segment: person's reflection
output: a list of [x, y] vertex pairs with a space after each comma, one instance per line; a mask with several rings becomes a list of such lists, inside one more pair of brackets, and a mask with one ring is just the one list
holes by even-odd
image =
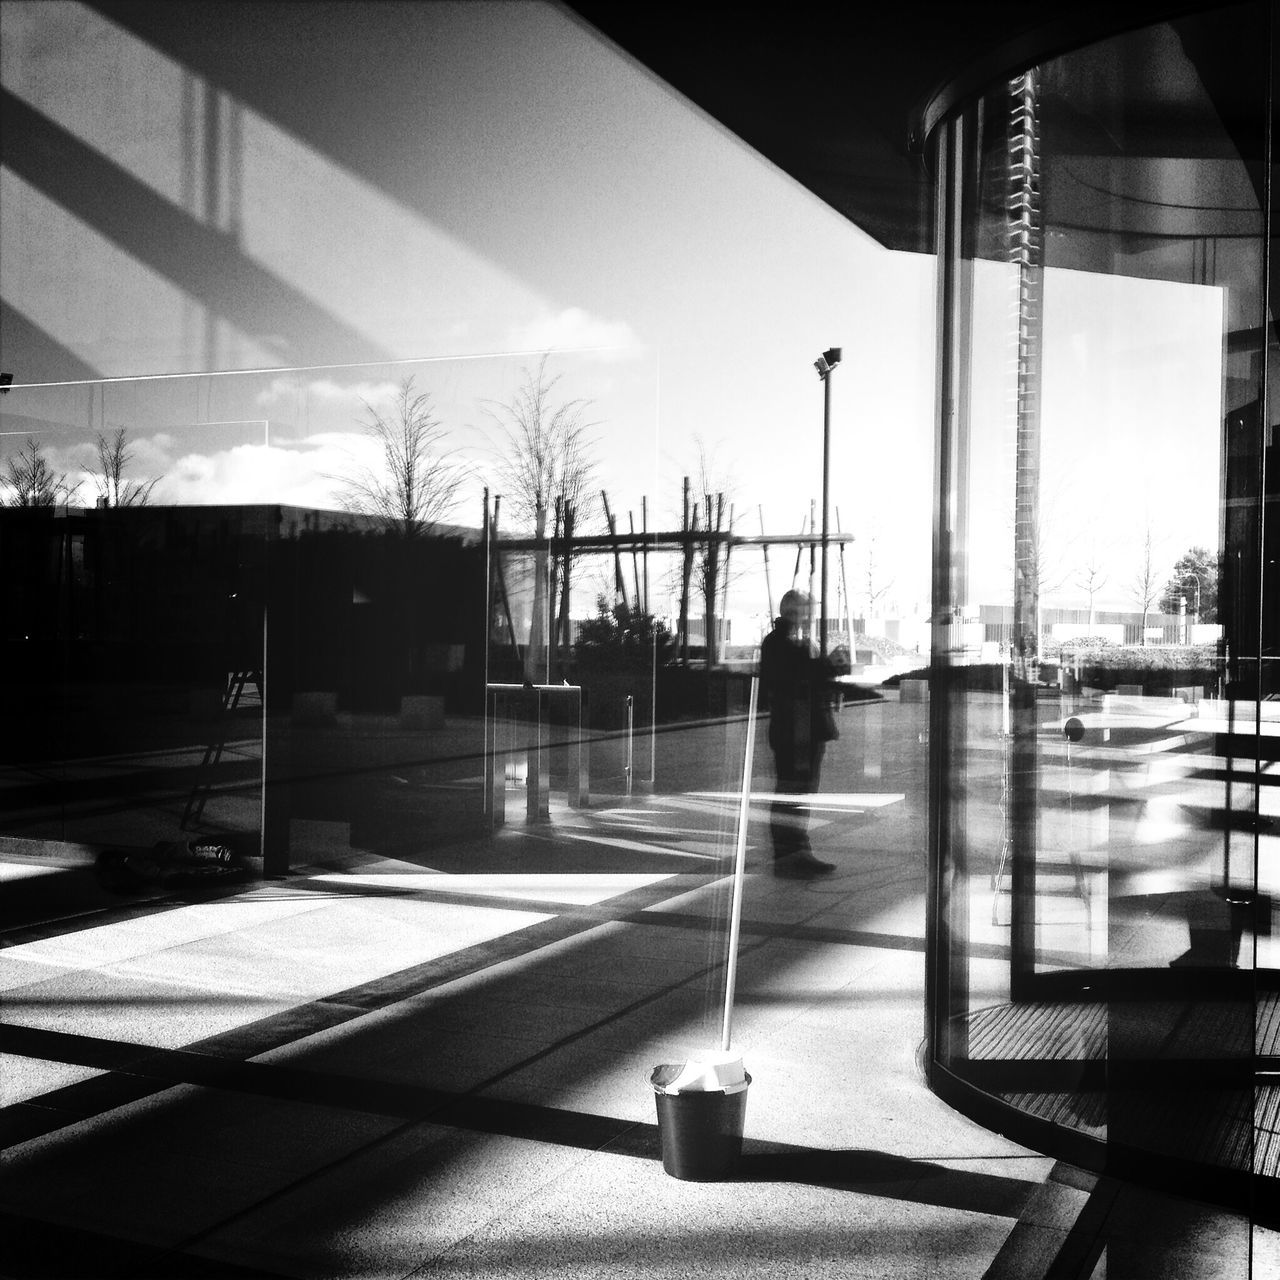
[[818, 790], [825, 743], [836, 735], [828, 694], [828, 671], [813, 651], [801, 625], [808, 612], [808, 597], [793, 589], [784, 594], [774, 627], [761, 644], [760, 678], [765, 704], [770, 713], [768, 739], [774, 758], [778, 794], [770, 810], [775, 876], [804, 879], [831, 873], [836, 865], [816, 858], [810, 846], [807, 809], [803, 801], [782, 798], [807, 795]]

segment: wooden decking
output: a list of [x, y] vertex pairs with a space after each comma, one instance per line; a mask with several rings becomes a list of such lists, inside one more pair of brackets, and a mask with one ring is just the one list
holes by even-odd
[[977, 1009], [967, 1017], [968, 1063], [972, 1079], [1023, 1114], [1105, 1141], [1204, 1166], [1280, 1180], [1280, 993], [1259, 991], [1253, 1011], [1236, 1001], [1029, 1002]]

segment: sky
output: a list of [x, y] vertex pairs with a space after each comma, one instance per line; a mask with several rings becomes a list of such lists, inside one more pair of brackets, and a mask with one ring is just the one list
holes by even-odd
[[[139, 477], [156, 477], [155, 502], [269, 502], [334, 507], [342, 476], [375, 459], [360, 421], [411, 376], [473, 474], [452, 519], [478, 526], [484, 486], [499, 493], [504, 442], [488, 411], [511, 398], [544, 351], [562, 396], [584, 402], [604, 488], [622, 527], [676, 528], [684, 475], [696, 477], [702, 452], [743, 533], [800, 533], [821, 493], [823, 390], [812, 363], [828, 347], [844, 351], [831, 383], [831, 524], [855, 536], [842, 566], [857, 613], [871, 577], [888, 613], [928, 614], [934, 431], [934, 260], [888, 251], [571, 17], [547, 4], [442, 3], [411, 6], [415, 37], [406, 53], [404, 117], [376, 129], [318, 98], [315, 125], [237, 100], [75, 2], [5, 5], [4, 84], [165, 204], [235, 240], [248, 282], [273, 286], [292, 305], [293, 328], [275, 335], [247, 322], [240, 297], [217, 309], [200, 305], [218, 284], [162, 262], [4, 169], [0, 270], [5, 300], [106, 376], [166, 375], [101, 385], [16, 386], [0, 407], [6, 453], [35, 431], [56, 465], [75, 478], [91, 465], [94, 434], [127, 427]], [[1215, 545], [1222, 320], [1220, 291], [1058, 273], [1046, 289], [1045, 504], [1067, 494], [1053, 531], [1065, 562], [1081, 558], [1080, 540], [1105, 535], [1118, 565], [1153, 518], [1171, 565], [1187, 537]], [[975, 348], [975, 424], [990, 452], [973, 470], [975, 593], [1008, 598], [1009, 351], [996, 342]], [[760, 552], [740, 558], [731, 611], [768, 623]], [[191, 103], [219, 122], [223, 152], [191, 156]], [[997, 267], [978, 304], [997, 331], [1008, 288]], [[1167, 453], [1135, 447], [1135, 415], [1160, 423]], [[774, 553], [772, 595], [790, 583], [792, 554]], [[381, 87], [394, 107], [398, 63], [390, 56]], [[1118, 571], [1107, 589], [1115, 604], [1132, 605]]]

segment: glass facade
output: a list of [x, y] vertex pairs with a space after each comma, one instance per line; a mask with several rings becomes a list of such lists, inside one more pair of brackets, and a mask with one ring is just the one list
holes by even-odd
[[[434, 1011], [459, 1022], [404, 1070], [415, 1083], [478, 1091], [550, 1062], [543, 1101], [604, 1119], [595, 1080], [619, 1068], [615, 1018], [640, 1012], [627, 1069], [719, 1035], [739, 813], [754, 823], [741, 1031], [825, 1102], [856, 1135], [806, 1116], [805, 1139], [827, 1190], [948, 1175], [935, 1209], [950, 1208], [968, 1145], [937, 1156], [932, 1129], [865, 1086], [855, 1046], [917, 1091], [918, 972], [877, 958], [928, 956], [928, 1076], [941, 1098], [1032, 1147], [1253, 1210], [1280, 1182], [1276, 646], [1271, 22], [1267, 4], [1221, 8], [995, 72], [932, 130], [940, 194], [937, 465], [932, 600], [927, 602], [932, 262], [883, 249], [586, 36], [556, 6], [365, 6], [367, 21], [301, 38], [322, 9], [263, 6], [235, 33], [216, 15], [208, 41], [70, 4], [6, 6], [4, 226], [6, 369], [18, 372], [0, 400], [0, 572], [4, 578], [0, 860], [15, 865], [2, 922], [20, 946], [167, 910], [164, 880], [121, 886], [104, 856], [184, 846], [235, 850], [275, 900], [352, 902], [331, 937], [286, 936], [278, 1023], [226, 997], [236, 981], [197, 954], [171, 957], [192, 998], [160, 1002], [164, 1046], [204, 1044], [210, 1008], [245, 1059], [286, 1046], [294, 1064], [333, 1065], [308, 1039], [340, 1004], [356, 1071], [385, 1084], [379, 1037], [358, 1019], [451, 984]], [[752, 743], [748, 689], [783, 591], [807, 586], [812, 626], [845, 672], [832, 728], [796, 791], [762, 722]], [[132, 974], [44, 989], [18, 968], [15, 1024], [38, 1032], [55, 1019], [121, 1040]], [[85, 1048], [33, 1037], [23, 1100], [46, 1098], [46, 1066], [99, 1070]], [[839, 862], [835, 877], [771, 860], [797, 831]], [[20, 1118], [42, 1137], [79, 1111], [42, 1102]], [[489, 893], [512, 910], [491, 935], [467, 932]], [[814, 355], [846, 352], [836, 383], [814, 379]], [[265, 986], [268, 964], [248, 937], [243, 971]], [[454, 1068], [469, 1033], [480, 1045], [472, 1078]], [[530, 437], [544, 421], [562, 431], [548, 458]], [[381, 948], [375, 913], [413, 946]], [[334, 976], [349, 947], [365, 976]], [[446, 904], [462, 924], [437, 948]], [[426, 455], [433, 480], [405, 506]], [[998, 1178], [1005, 1214], [1022, 1183]]]
[[1280, 1188], [1280, 942], [1277, 742], [1280, 738], [1275, 425], [1277, 418], [1270, 5], [1225, 7], [1128, 32], [1037, 62], [996, 68], [980, 93], [947, 104], [931, 136], [939, 202], [939, 422], [934, 529], [929, 1065], [933, 1088], [983, 1122], [1090, 1167], [1161, 1179], [1243, 1206], [1262, 1204]]
[[[589, 612], [613, 557], [606, 538], [570, 557], [551, 545], [565, 530], [489, 491], [511, 479], [502, 451], [515, 440], [500, 410], [540, 378], [549, 408], [561, 408], [553, 380], [568, 373], [576, 388], [653, 410], [653, 363], [640, 355], [604, 380], [593, 362], [558, 356], [553, 371], [526, 356], [17, 386], [5, 394], [2, 421], [8, 439], [0, 520], [0, 568], [10, 588], [2, 626], [6, 662], [23, 677], [6, 683], [1, 773], [7, 798], [0, 833], [9, 852], [149, 848], [174, 842], [219, 842], [275, 874], [306, 857], [364, 847], [397, 849], [477, 834], [490, 824], [478, 780], [494, 744], [484, 715], [486, 685], [567, 682], [570, 645], [547, 642]], [[652, 775], [652, 665], [601, 690], [592, 721], [618, 727], [629, 694], [638, 704], [643, 772]], [[626, 515], [636, 487], [657, 488], [651, 441], [632, 441], [628, 484], [611, 486]], [[593, 761], [597, 788], [617, 788], [624, 769], [622, 748], [610, 745]], [[627, 554], [629, 596], [650, 585], [650, 557]], [[653, 605], [671, 557], [652, 557]], [[600, 495], [586, 491], [580, 499], [594, 530]], [[563, 762], [552, 753], [553, 783], [563, 789]]]

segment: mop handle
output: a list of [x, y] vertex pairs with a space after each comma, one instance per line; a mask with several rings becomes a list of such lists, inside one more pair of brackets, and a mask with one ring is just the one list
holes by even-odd
[[753, 763], [759, 677], [754, 674], [751, 678], [737, 838], [734, 879], [728, 947], [726, 988], [721, 1049], [726, 1052], [730, 1050], [742, 903], [744, 886], [746, 849]]

